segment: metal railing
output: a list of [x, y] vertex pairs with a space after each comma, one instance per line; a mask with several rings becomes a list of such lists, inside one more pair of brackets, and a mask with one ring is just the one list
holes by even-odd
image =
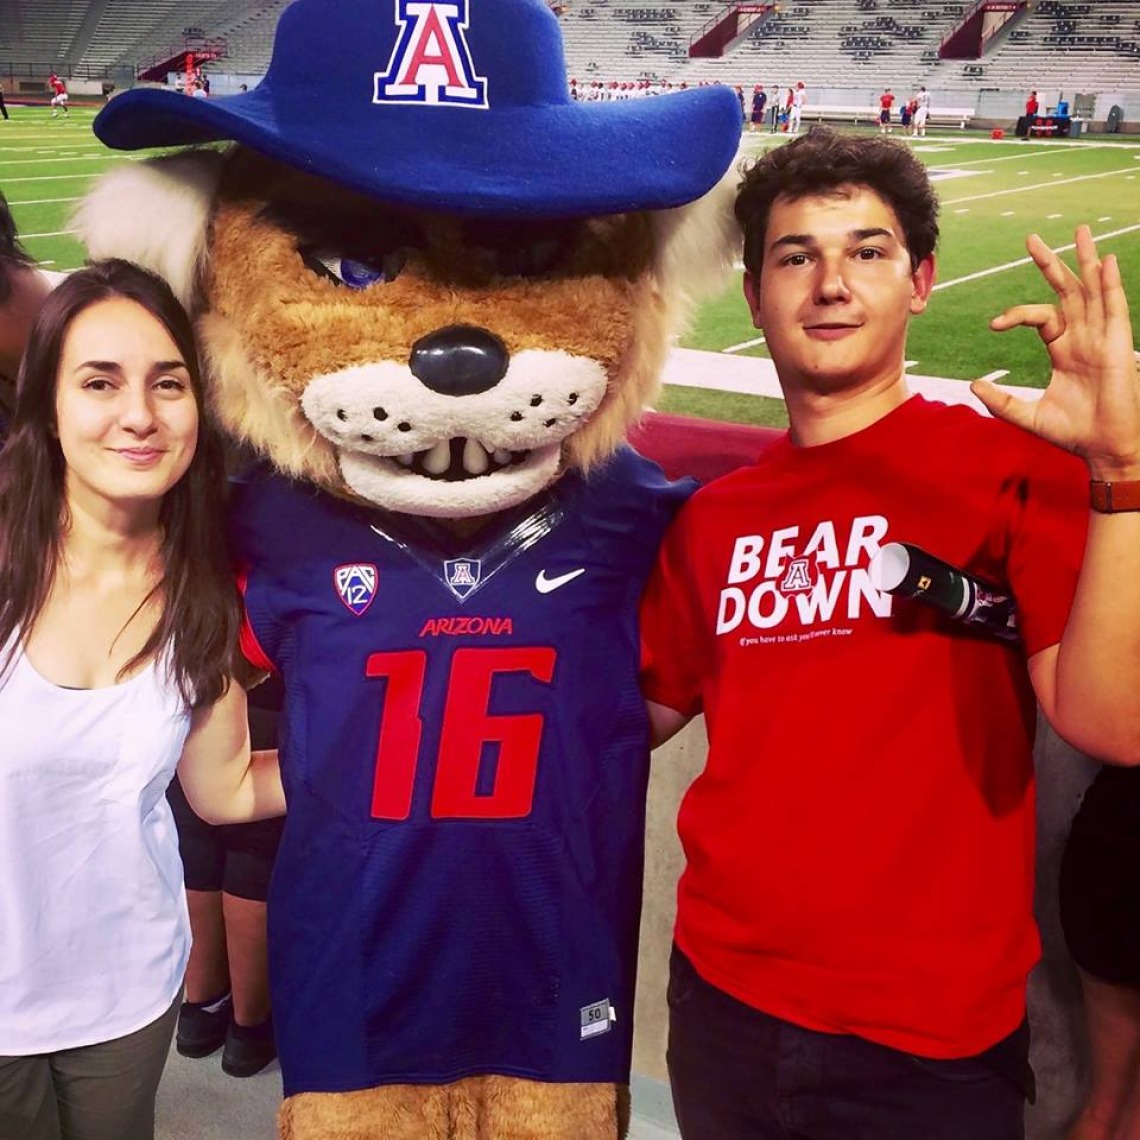
[[105, 66], [75, 65], [65, 62], [56, 61], [46, 62], [34, 60], [0, 60], [0, 77], [11, 79], [19, 77], [26, 79], [42, 75], [46, 86], [47, 76], [53, 71], [61, 78], [91, 80], [108, 78], [115, 69]]
[[141, 73], [189, 51], [195, 54], [209, 55], [212, 59], [224, 58], [228, 49], [226, 37], [207, 37], [185, 36], [151, 58], [136, 62], [134, 69], [136, 73]]
[[779, 9], [779, 3], [728, 3], [719, 13], [708, 21], [694, 34], [690, 37], [689, 44], [690, 48], [697, 42], [730, 16], [738, 13], [749, 14], [754, 13], [762, 16]]
[[974, 4], [960, 17], [954, 27], [942, 37], [937, 48], [940, 58], [942, 50], [950, 40], [956, 36], [976, 14], [986, 6], [988, 0], [977, 0]]

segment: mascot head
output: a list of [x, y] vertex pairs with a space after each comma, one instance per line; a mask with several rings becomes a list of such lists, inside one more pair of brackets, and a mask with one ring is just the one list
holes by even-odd
[[587, 469], [613, 451], [654, 393], [663, 356], [691, 301], [719, 280], [737, 250], [727, 177], [740, 137], [739, 103], [727, 87], [615, 102], [577, 103], [570, 98], [557, 19], [540, 0], [297, 0], [281, 16], [269, 73], [252, 92], [207, 100], [142, 88], [113, 99], [96, 120], [96, 134], [114, 148], [193, 145], [180, 154], [129, 165], [101, 180], [80, 208], [76, 223], [93, 256], [126, 256], [166, 276], [197, 319], [217, 414], [230, 434], [261, 452], [280, 470], [331, 492], [386, 509], [446, 519], [478, 518], [528, 501], [571, 467]]

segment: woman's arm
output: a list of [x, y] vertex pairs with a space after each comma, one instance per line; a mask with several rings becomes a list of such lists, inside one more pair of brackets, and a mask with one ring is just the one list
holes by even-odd
[[284, 814], [286, 806], [276, 751], [250, 752], [246, 691], [237, 682], [231, 682], [224, 696], [208, 708], [196, 711], [178, 768], [179, 779], [190, 805], [201, 818], [212, 825], [247, 822]]

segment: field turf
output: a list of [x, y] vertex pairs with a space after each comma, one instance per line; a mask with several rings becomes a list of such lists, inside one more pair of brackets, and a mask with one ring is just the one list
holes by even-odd
[[[1071, 245], [1075, 225], [1088, 221], [1102, 251], [1117, 254], [1129, 293], [1134, 328], [1140, 331], [1140, 141], [1099, 135], [1076, 141], [994, 141], [975, 132], [945, 131], [910, 143], [931, 170], [940, 197], [942, 234], [938, 258], [938, 284], [927, 313], [912, 322], [907, 354], [914, 373], [967, 380], [994, 373], [1006, 383], [1041, 387], [1047, 380], [1046, 358], [1034, 334], [1022, 329], [999, 336], [987, 330], [988, 319], [1016, 302], [1048, 299], [1051, 293], [1027, 258], [1024, 244], [1027, 233], [1038, 232], [1054, 249]], [[92, 177], [117, 163], [136, 160], [143, 154], [108, 151], [91, 133], [93, 110], [75, 107], [68, 118], [51, 119], [48, 107], [10, 107], [11, 121], [0, 121], [0, 188], [8, 200], [28, 251], [50, 269], [71, 269], [83, 263], [83, 249], [69, 231], [68, 216]], [[704, 307], [682, 344], [707, 351], [762, 356], [766, 350], [750, 320], [736, 280], [722, 298]], [[661, 407], [710, 418], [752, 422], [783, 422], [781, 401], [699, 388], [667, 388]], [[778, 137], [762, 133], [743, 137], [746, 153], [758, 154]]]

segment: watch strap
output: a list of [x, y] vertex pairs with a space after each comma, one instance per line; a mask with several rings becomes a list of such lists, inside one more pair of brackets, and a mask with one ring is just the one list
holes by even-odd
[[1130, 511], [1140, 511], [1140, 480], [1122, 481], [1115, 482], [1095, 480], [1090, 480], [1090, 505], [1093, 510], [1103, 513], [1112, 513]]

